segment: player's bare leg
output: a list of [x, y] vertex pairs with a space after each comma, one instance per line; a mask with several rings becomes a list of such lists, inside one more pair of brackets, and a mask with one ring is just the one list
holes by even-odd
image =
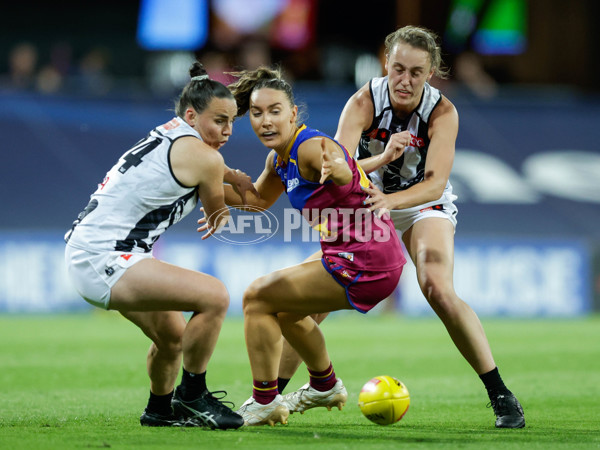
[[[256, 280], [249, 286], [244, 295], [245, 336], [253, 375], [256, 379], [272, 380], [277, 378], [282, 346], [282, 331], [276, 315], [280, 312], [285, 312], [300, 316], [343, 309], [351, 309], [344, 288], [339, 285], [324, 268], [320, 261], [311, 261], [274, 272]], [[291, 344], [302, 356], [309, 360], [309, 366], [316, 370], [324, 370], [330, 363], [323, 336], [316, 324], [305, 328], [298, 334], [286, 335]]]
[[454, 228], [448, 220], [440, 218], [426, 218], [417, 222], [403, 234], [403, 241], [415, 265], [420, 288], [432, 308], [443, 322], [451, 338], [460, 352], [480, 377], [486, 387], [491, 404], [497, 417], [496, 428], [522, 428], [525, 424], [523, 411], [517, 399], [504, 384], [495, 364], [486, 335], [479, 319], [471, 307], [458, 297], [453, 287], [454, 243]]
[[[284, 338], [279, 369], [279, 390], [281, 393], [295, 373], [302, 362], [302, 359], [290, 344]], [[325, 312], [326, 313], [312, 314], [311, 317], [319, 324], [326, 318], [329, 313]], [[305, 259], [304, 262], [320, 260], [322, 256], [322, 251], [320, 250]], [[281, 319], [285, 314], [285, 313], [278, 315]]]
[[[229, 305], [229, 295], [223, 283], [211, 276], [182, 268], [153, 259], [147, 259], [134, 264], [113, 287], [111, 294], [110, 308], [118, 310], [128, 318], [140, 321], [152, 311], [157, 315], [171, 315], [173, 310], [194, 312], [181, 334], [181, 350], [183, 354], [183, 375], [181, 384], [172, 396], [174, 422], [185, 421], [186, 425], [199, 426], [207, 426], [213, 428], [237, 428], [243, 424], [242, 418], [213, 396], [206, 386], [206, 369], [215, 346]], [[152, 355], [150, 363], [153, 375], [159, 376], [160, 370], [154, 365], [160, 365], [162, 355]], [[157, 426], [157, 422], [169, 422], [154, 420], [149, 423], [144, 423], [146, 413], [141, 417], [142, 424]], [[140, 324], [148, 330], [150, 322]], [[149, 404], [155, 399], [152, 392]]]
[[[294, 349], [284, 337], [283, 342], [282, 353], [279, 368], [279, 389], [281, 393], [285, 386], [281, 386], [281, 380], [289, 381], [296, 372], [302, 361], [302, 359], [295, 349]], [[298, 316], [292, 315], [292, 316], [287, 313], [279, 313], [278, 317], [280, 324], [287, 323], [291, 323], [292, 324], [298, 320]], [[318, 325], [327, 317], [329, 313], [321, 313], [319, 314], [314, 314], [310, 316]]]
[[[343, 387], [340, 380], [335, 377], [322, 333], [317, 325], [307, 314], [350, 308], [345, 291], [324, 268], [321, 262], [317, 260], [280, 270], [256, 280], [249, 286], [244, 295], [245, 336], [254, 382], [254, 394], [239, 410], [248, 425], [257, 425], [279, 421], [285, 423], [289, 413], [287, 407], [281, 403], [282, 398], [277, 391], [277, 378], [282, 348], [282, 332], [305, 361], [311, 374], [325, 373], [326, 383], [339, 384]], [[293, 329], [281, 327], [277, 316], [278, 312], [288, 312], [301, 318], [301, 324]], [[340, 400], [340, 408], [345, 402]]]
[[[284, 396], [283, 401], [291, 413], [296, 412], [304, 413], [306, 410], [317, 407], [324, 407], [330, 410], [335, 407], [341, 410], [347, 399], [347, 392], [341, 379], [323, 389], [311, 385], [313, 376], [318, 375], [309, 369], [311, 376], [311, 382], [307, 383], [298, 389]], [[291, 343], [292, 349], [305, 361], [307, 368], [314, 367], [311, 363], [310, 354], [312, 345], [320, 345], [318, 336], [322, 336], [321, 330], [317, 322], [310, 316], [302, 316], [287, 313], [279, 315], [280, 326], [286, 338], [285, 342]], [[306, 337], [312, 335], [316, 336], [312, 339]]]
[[432, 308], [443, 322], [457, 348], [477, 373], [482, 374], [494, 369], [495, 363], [483, 328], [477, 316], [471, 308], [455, 294], [453, 283], [454, 248], [454, 230], [449, 220], [438, 218], [428, 218], [416, 222], [403, 236], [403, 240], [416, 268], [418, 281], [422, 292]]
[[191, 372], [198, 373], [205, 371], [217, 341], [229, 303], [228, 293], [222, 282], [211, 276], [182, 268], [153, 259], [140, 261], [131, 267], [115, 285], [111, 292], [110, 308], [125, 313], [129, 311], [192, 311], [196, 312], [186, 325], [182, 338], [182, 346], [184, 367]]
[[147, 357], [147, 369], [150, 380], [150, 387], [152, 392], [158, 395], [166, 395], [173, 391], [181, 365], [182, 355], [182, 339], [186, 324], [185, 320], [181, 312], [164, 312], [123, 312], [122, 315], [139, 327], [152, 342]]

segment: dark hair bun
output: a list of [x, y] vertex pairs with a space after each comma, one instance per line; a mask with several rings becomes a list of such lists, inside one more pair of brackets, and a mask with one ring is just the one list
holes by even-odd
[[192, 64], [192, 65], [189, 70], [190, 76], [191, 77], [206, 75], [208, 74], [202, 63], [201, 63], [197, 61]]

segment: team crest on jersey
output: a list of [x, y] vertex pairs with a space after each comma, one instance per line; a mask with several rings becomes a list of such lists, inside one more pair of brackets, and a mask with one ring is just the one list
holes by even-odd
[[383, 142], [387, 142], [391, 133], [389, 130], [381, 128], [382, 129], [375, 129], [368, 134], [368, 135], [371, 139], [375, 139]]

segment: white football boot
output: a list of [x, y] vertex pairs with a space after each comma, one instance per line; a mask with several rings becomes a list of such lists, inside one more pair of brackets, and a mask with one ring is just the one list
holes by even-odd
[[283, 403], [291, 413], [296, 412], [302, 413], [309, 409], [317, 407], [325, 407], [329, 410], [336, 406], [340, 411], [345, 404], [348, 396], [347, 391], [343, 384], [341, 379], [338, 378], [335, 385], [330, 390], [321, 392], [311, 387], [309, 382], [296, 391], [283, 396]]
[[258, 403], [252, 396], [241, 406], [237, 412], [244, 420], [244, 425], [247, 426], [268, 425], [273, 426], [277, 423], [287, 424], [287, 419], [289, 415], [289, 411], [283, 402], [283, 399], [281, 395], [277, 395], [271, 403], [265, 405]]

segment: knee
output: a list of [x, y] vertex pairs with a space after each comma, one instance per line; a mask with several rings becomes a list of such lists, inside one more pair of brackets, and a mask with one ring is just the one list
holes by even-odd
[[171, 327], [158, 330], [153, 340], [153, 344], [152, 349], [153, 353], [159, 352], [163, 354], [167, 354], [177, 358], [182, 352], [182, 340], [185, 327], [183, 325], [179, 327]]
[[291, 330], [302, 328], [303, 322], [306, 316], [300, 316], [295, 314], [287, 313], [280, 313], [276, 315], [282, 329]]
[[443, 316], [445, 317], [454, 315], [460, 300], [456, 295], [452, 284], [430, 274], [426, 274], [421, 282], [421, 290], [430, 305], [439, 316]]
[[314, 318], [310, 316], [301, 315], [286, 313], [278, 313], [277, 317], [282, 333], [286, 339], [292, 339], [296, 336], [305, 336], [314, 330], [318, 325]]
[[444, 289], [441, 284], [436, 278], [426, 274], [421, 283], [421, 290], [428, 302], [436, 304], [443, 304], [445, 297], [443, 293]]
[[218, 281], [213, 291], [209, 307], [212, 312], [216, 315], [220, 315], [224, 316], [228, 309], [230, 303], [230, 299], [229, 294], [226, 287], [222, 282]]
[[260, 309], [264, 298], [263, 294], [266, 284], [265, 277], [260, 277], [252, 282], [246, 289], [243, 296], [243, 309], [245, 315]]

